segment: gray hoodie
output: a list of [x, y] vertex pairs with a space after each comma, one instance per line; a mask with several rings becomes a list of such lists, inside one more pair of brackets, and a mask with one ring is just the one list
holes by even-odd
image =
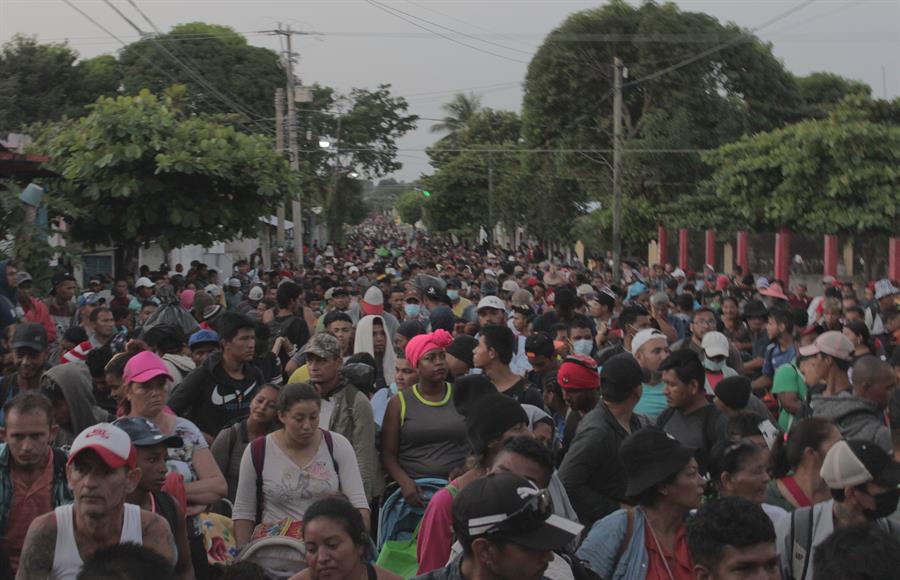
[[875, 402], [852, 395], [845, 394], [833, 397], [818, 395], [813, 397], [811, 403], [814, 416], [829, 419], [838, 427], [844, 438], [863, 439], [873, 442], [893, 457], [893, 449], [891, 433], [883, 419], [883, 413]]
[[71, 445], [77, 435], [86, 428], [109, 419], [108, 413], [96, 405], [92, 390], [92, 382], [90, 373], [86, 364], [82, 362], [70, 362], [53, 367], [45, 372], [42, 378], [42, 387], [46, 389], [57, 384], [68, 406], [69, 420], [68, 425], [61, 425], [53, 446], [58, 447], [67, 447]]

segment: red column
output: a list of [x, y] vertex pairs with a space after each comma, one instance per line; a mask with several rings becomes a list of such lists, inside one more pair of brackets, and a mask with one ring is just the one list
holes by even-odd
[[689, 230], [683, 228], [679, 230], [679, 267], [683, 270], [687, 271], [688, 267], [688, 247], [689, 243], [688, 234]]
[[775, 277], [783, 281], [786, 292], [789, 285], [790, 267], [790, 231], [787, 229], [783, 229], [776, 234], [775, 255]]
[[744, 276], [749, 273], [748, 260], [748, 235], [746, 231], [737, 231], [736, 250], [737, 255], [736, 260], [736, 264], [742, 268]]
[[838, 249], [838, 236], [834, 235], [824, 235], [824, 270], [823, 275], [828, 276], [837, 276]]
[[889, 240], [889, 278], [895, 281], [900, 280], [900, 237], [891, 237]]
[[667, 231], [664, 225], [660, 224], [658, 227], [658, 261], [661, 266], [664, 266], [667, 261]]
[[716, 257], [715, 236], [715, 232], [708, 228], [705, 232], [705, 264], [708, 264], [712, 266], [715, 271], [716, 268]]

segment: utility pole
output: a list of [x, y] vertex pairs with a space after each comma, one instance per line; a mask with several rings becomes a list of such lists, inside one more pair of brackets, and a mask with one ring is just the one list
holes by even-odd
[[[275, 145], [277, 153], [283, 154], [284, 150], [284, 109], [285, 93], [283, 88], [277, 88], [275, 92], [275, 99], [274, 103], [275, 109], [276, 130]], [[284, 203], [280, 203], [277, 208], [277, 220], [276, 243], [280, 250], [284, 250], [285, 244], [285, 207]]]
[[621, 179], [622, 144], [622, 73], [623, 63], [618, 57], [614, 57], [613, 63], [614, 73], [613, 88], [614, 92], [613, 111], [613, 278], [616, 282], [619, 274], [621, 257], [621, 208], [622, 202]]
[[[287, 105], [288, 146], [290, 155], [290, 167], [295, 174], [299, 172], [299, 156], [298, 127], [295, 108], [296, 90], [293, 68], [292, 36], [306, 34], [299, 31], [292, 31], [289, 25], [283, 29], [279, 23], [279, 28], [268, 32], [284, 36], [286, 40], [286, 48], [284, 56], [284, 62], [286, 78], [285, 94]], [[299, 190], [292, 199], [292, 219], [294, 226], [294, 257], [296, 265], [303, 266], [303, 226], [301, 196]]]
[[335, 141], [331, 145], [334, 157], [332, 172], [331, 197], [327, 204], [326, 213], [326, 218], [328, 222], [329, 232], [329, 241], [333, 242], [340, 237], [337, 232], [331, 232], [330, 230], [332, 223], [338, 223], [333, 213], [337, 210], [338, 202], [339, 204], [338, 194], [340, 163], [340, 144], [342, 124], [342, 111], [338, 110]]
[[[296, 111], [295, 106], [295, 84], [293, 70], [292, 36], [290, 26], [288, 24], [285, 35], [287, 56], [285, 65], [286, 79], [287, 113], [289, 144], [291, 168], [296, 175], [299, 171], [299, 152]], [[292, 201], [292, 218], [294, 230], [294, 255], [296, 265], [302, 267], [304, 261], [303, 250], [303, 223], [301, 199], [301, 193], [297, 192]]]
[[488, 154], [488, 186], [489, 218], [488, 239], [492, 248], [494, 244], [494, 236], [493, 195], [493, 178], [492, 155], [490, 151]]

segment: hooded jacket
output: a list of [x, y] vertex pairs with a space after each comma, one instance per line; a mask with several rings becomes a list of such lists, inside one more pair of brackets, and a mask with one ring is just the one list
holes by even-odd
[[245, 379], [237, 380], [229, 376], [223, 365], [223, 354], [219, 351], [214, 351], [208, 356], [202, 365], [189, 373], [171, 392], [168, 404], [175, 413], [192, 421], [205, 433], [215, 436], [227, 425], [246, 416], [249, 412], [251, 401], [264, 381], [263, 373], [254, 364], [245, 364], [243, 370]]
[[811, 404], [814, 416], [829, 419], [837, 426], [844, 438], [862, 439], [873, 442], [886, 451], [889, 455], [893, 456], [893, 449], [891, 433], [884, 421], [883, 414], [875, 402], [853, 395], [847, 395], [831, 397], [818, 395], [813, 397]]
[[17, 312], [18, 302], [16, 288], [9, 285], [6, 274], [6, 270], [10, 263], [8, 259], [0, 261], [0, 333], [5, 334], [6, 328], [10, 325], [15, 323], [17, 319]]
[[178, 386], [187, 375], [197, 367], [192, 359], [188, 356], [173, 354], [166, 354], [161, 357], [168, 369], [173, 379], [171, 387], [173, 389]]
[[386, 335], [386, 342], [384, 351], [381, 362], [381, 368], [384, 378], [385, 385], [378, 385], [376, 389], [391, 385], [395, 382], [396, 362], [396, 355], [392, 347], [392, 340], [391, 335], [386, 327], [382, 316], [369, 315], [362, 318], [358, 323], [356, 329], [354, 347], [354, 354], [365, 352], [371, 355], [378, 361], [374, 349], [373, 326], [376, 320], [381, 321]]
[[55, 366], [45, 372], [42, 378], [42, 388], [46, 389], [54, 384], [58, 386], [68, 406], [69, 418], [69, 425], [61, 425], [55, 440], [52, 445], [56, 447], [66, 448], [71, 445], [77, 435], [86, 428], [109, 419], [108, 413], [96, 405], [90, 372], [86, 364], [82, 362], [73, 362], [67, 364]]

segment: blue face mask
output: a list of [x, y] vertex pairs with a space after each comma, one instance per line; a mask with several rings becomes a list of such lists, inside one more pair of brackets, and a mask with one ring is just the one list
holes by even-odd
[[593, 348], [593, 341], [589, 339], [580, 339], [573, 341], [573, 349], [574, 353], [584, 355], [589, 357]]
[[455, 301], [459, 299], [459, 290], [447, 290], [447, 294], [448, 298], [452, 301]]
[[404, 304], [404, 310], [407, 317], [414, 317], [418, 316], [421, 310], [421, 306], [418, 304]]
[[726, 360], [719, 361], [715, 361], [708, 359], [704, 359], [703, 366], [709, 371], [717, 373], [722, 372], [726, 364]]

